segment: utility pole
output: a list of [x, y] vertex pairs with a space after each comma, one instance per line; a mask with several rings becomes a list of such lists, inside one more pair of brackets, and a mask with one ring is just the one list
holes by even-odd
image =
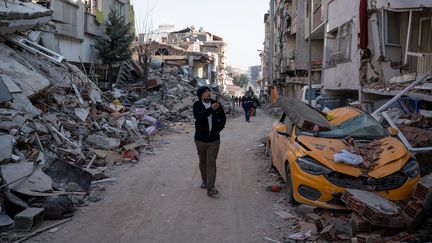
[[311, 68], [311, 42], [312, 24], [312, 15], [313, 13], [312, 8], [313, 0], [309, 0], [310, 9], [307, 9], [308, 12], [309, 10], [309, 26], [308, 49], [309, 60], [308, 65], [308, 77], [309, 89], [308, 103], [311, 107], [312, 103], [312, 98], [311, 100], [312, 94], [312, 87]]

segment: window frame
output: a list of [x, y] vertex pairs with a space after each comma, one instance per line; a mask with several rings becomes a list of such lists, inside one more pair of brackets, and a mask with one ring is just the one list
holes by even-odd
[[399, 12], [395, 12], [387, 10], [385, 10], [384, 13], [384, 24], [383, 22], [384, 28], [384, 38], [385, 46], [397, 47], [401, 47], [401, 34], [399, 29], [399, 43], [390, 43], [389, 40], [389, 24], [388, 17], [389, 13], [396, 14], [397, 14], [398, 20], [397, 26], [400, 26], [401, 22], [401, 13]]

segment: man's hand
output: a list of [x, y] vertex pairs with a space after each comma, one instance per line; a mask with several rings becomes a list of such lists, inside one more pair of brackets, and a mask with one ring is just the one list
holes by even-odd
[[220, 104], [218, 103], [213, 103], [211, 106], [212, 110], [215, 111], [220, 107]]

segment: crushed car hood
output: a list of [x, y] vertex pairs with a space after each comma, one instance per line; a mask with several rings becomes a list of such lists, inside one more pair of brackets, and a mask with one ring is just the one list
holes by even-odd
[[340, 163], [334, 162], [333, 157], [334, 154], [342, 150], [347, 149], [347, 146], [343, 143], [341, 139], [334, 139], [315, 137], [300, 135], [296, 139], [311, 151], [306, 150], [305, 154], [310, 156], [329, 168], [335, 171], [345, 174], [358, 177], [362, 174], [366, 173], [370, 176], [376, 178], [380, 178], [391, 174], [401, 169], [410, 157], [410, 155], [406, 148], [398, 139], [391, 137], [386, 137], [380, 140], [381, 144], [382, 152], [374, 167], [369, 170], [362, 169], [358, 167]]

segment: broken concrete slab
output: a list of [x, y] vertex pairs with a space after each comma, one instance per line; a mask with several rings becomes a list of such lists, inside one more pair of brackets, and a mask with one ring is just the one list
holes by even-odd
[[3, 75], [7, 76], [12, 80], [19, 84], [22, 90], [22, 94], [28, 97], [32, 96], [37, 93], [45, 89], [50, 85], [50, 81], [41, 75], [37, 70], [33, 68], [31, 64], [27, 63], [24, 58], [15, 58], [20, 55], [18, 52], [7, 46], [3, 43], [0, 43], [0, 60], [2, 60], [0, 63], [0, 71]]
[[3, 74], [0, 74], [0, 81], [3, 80], [3, 81], [10, 93], [21, 93], [22, 91], [22, 90], [10, 77]]
[[92, 134], [94, 135], [90, 135], [86, 140], [87, 143], [96, 147], [108, 150], [116, 148], [120, 146], [120, 139], [115, 138], [111, 138], [103, 136]]
[[2, 78], [0, 76], [0, 103], [4, 103], [4, 102], [12, 100], [12, 96], [10, 92], [4, 82]]
[[301, 128], [305, 130], [312, 130], [316, 124], [321, 130], [328, 130], [332, 125], [327, 121], [326, 117], [316, 110], [299, 100], [289, 97], [278, 96], [277, 103], [288, 117], [289, 117], [291, 121]]
[[11, 108], [21, 112], [25, 112], [35, 116], [39, 115], [43, 112], [42, 111], [35, 107], [33, 105], [31, 102], [24, 94], [19, 93], [17, 94], [12, 94], [13, 98], [13, 99], [11, 102]]
[[392, 227], [398, 228], [403, 226], [403, 222], [398, 218], [400, 209], [400, 207], [392, 202], [381, 196], [372, 192], [365, 191], [354, 189], [347, 189], [344, 193], [341, 199], [346, 205], [347, 208], [357, 213], [364, 219], [371, 223], [373, 225], [381, 226]]
[[31, 2], [11, 1], [7, 1], [7, 5], [2, 3], [0, 6], [0, 35], [11, 34], [11, 33], [27, 31], [37, 26], [47, 24], [51, 20], [53, 11], [52, 10]]
[[4, 161], [6, 161], [10, 159], [12, 154], [12, 136], [8, 135], [1, 135], [0, 133], [0, 163]]
[[13, 110], [0, 108], [0, 129], [7, 130], [9, 130], [13, 128], [18, 128], [23, 125], [26, 119], [24, 116], [20, 115], [18, 111]]
[[40, 168], [37, 168], [32, 174], [31, 176], [17, 183], [12, 187], [11, 186], [11, 190], [19, 192], [23, 194], [29, 195], [33, 195], [34, 192], [49, 193], [53, 192], [52, 181], [50, 177], [43, 172], [42, 172]]

